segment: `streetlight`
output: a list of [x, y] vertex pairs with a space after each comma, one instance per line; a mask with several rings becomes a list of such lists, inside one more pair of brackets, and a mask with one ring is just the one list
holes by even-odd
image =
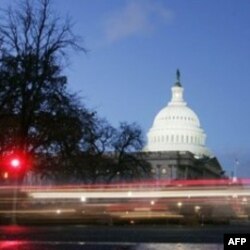
[[201, 207], [197, 205], [197, 206], [194, 207], [195, 212], [198, 212], [196, 213], [200, 212]]
[[183, 203], [182, 202], [178, 202], [177, 205], [177, 206], [179, 210], [179, 214], [180, 214], [182, 206], [183, 206]]
[[[181, 209], [183, 205], [183, 203], [182, 202], [178, 202], [177, 204], [179, 216], [181, 216]], [[181, 222], [181, 220], [179, 220], [179, 225]]]

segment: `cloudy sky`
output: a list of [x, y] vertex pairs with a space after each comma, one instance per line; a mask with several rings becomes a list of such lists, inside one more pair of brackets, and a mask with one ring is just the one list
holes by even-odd
[[[73, 19], [75, 24], [74, 29], [77, 34], [82, 36], [84, 41], [83, 45], [88, 49], [88, 54], [70, 54], [70, 65], [66, 72], [69, 76], [70, 88], [80, 93], [87, 106], [98, 110], [99, 114], [107, 119], [115, 126], [121, 121], [138, 122], [146, 133], [151, 126], [156, 113], [169, 102], [170, 95], [170, 89], [175, 80], [175, 72], [178, 67], [181, 73], [181, 82], [185, 89], [185, 98], [189, 106], [196, 112], [207, 135], [207, 145], [219, 159], [226, 171], [230, 173], [233, 169], [235, 159], [239, 159], [238, 172], [240, 176], [250, 176], [250, 68], [250, 0], [236, 0], [121, 0], [53, 0], [54, 9], [61, 15], [69, 14]], [[3, 7], [9, 0], [0, 0]]]

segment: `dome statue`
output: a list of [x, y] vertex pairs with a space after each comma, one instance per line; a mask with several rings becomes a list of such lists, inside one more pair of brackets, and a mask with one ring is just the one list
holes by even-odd
[[212, 155], [210, 151], [206, 148], [205, 143], [206, 139], [206, 135], [201, 127], [199, 119], [195, 112], [187, 106], [187, 104], [184, 100], [183, 95], [184, 89], [180, 82], [180, 73], [177, 69], [177, 79], [176, 83], [172, 87], [172, 96], [171, 100], [166, 107], [165, 107], [157, 114], [155, 118], [152, 126], [147, 134], [148, 140], [146, 147], [145, 146], [144, 151], [149, 152], [162, 151], [160, 152], [173, 151], [189, 151], [197, 157], [201, 157], [206, 156], [211, 157]]

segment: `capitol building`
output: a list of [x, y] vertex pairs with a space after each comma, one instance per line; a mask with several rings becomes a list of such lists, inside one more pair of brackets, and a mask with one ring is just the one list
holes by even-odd
[[159, 111], [154, 120], [152, 126], [149, 130], [147, 136], [147, 144], [142, 153], [148, 162], [150, 162], [152, 166], [152, 171], [156, 178], [165, 179], [184, 179], [207, 178], [219, 178], [223, 176], [223, 171], [217, 159], [206, 146], [206, 135], [201, 126], [200, 121], [197, 115], [187, 104], [184, 99], [184, 89], [180, 81], [180, 73], [177, 69], [176, 77], [176, 81], [172, 87], [172, 96], [170, 102], [163, 108]]

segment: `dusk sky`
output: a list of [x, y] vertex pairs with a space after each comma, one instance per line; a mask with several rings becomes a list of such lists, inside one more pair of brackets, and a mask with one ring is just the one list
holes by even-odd
[[[74, 32], [83, 37], [83, 46], [88, 50], [88, 54], [80, 53], [69, 54], [70, 66], [65, 72], [68, 76], [70, 89], [78, 92], [87, 106], [97, 110], [100, 116], [105, 117], [112, 125], [117, 126], [121, 121], [136, 122], [141, 126], [145, 134], [151, 126], [155, 115], [170, 101], [171, 87], [175, 80], [176, 69], [179, 68], [181, 73], [181, 82], [185, 90], [184, 97], [188, 104], [199, 116], [201, 124], [207, 135], [207, 145], [217, 157], [228, 174], [233, 170], [234, 162], [237, 157], [239, 163], [237, 171], [239, 176], [250, 177], [250, 111], [250, 0], [242, 0], [135, 0], [53, 0], [53, 9], [61, 15], [69, 14], [75, 23]], [[3, 7], [11, 1], [1, 0]]]

